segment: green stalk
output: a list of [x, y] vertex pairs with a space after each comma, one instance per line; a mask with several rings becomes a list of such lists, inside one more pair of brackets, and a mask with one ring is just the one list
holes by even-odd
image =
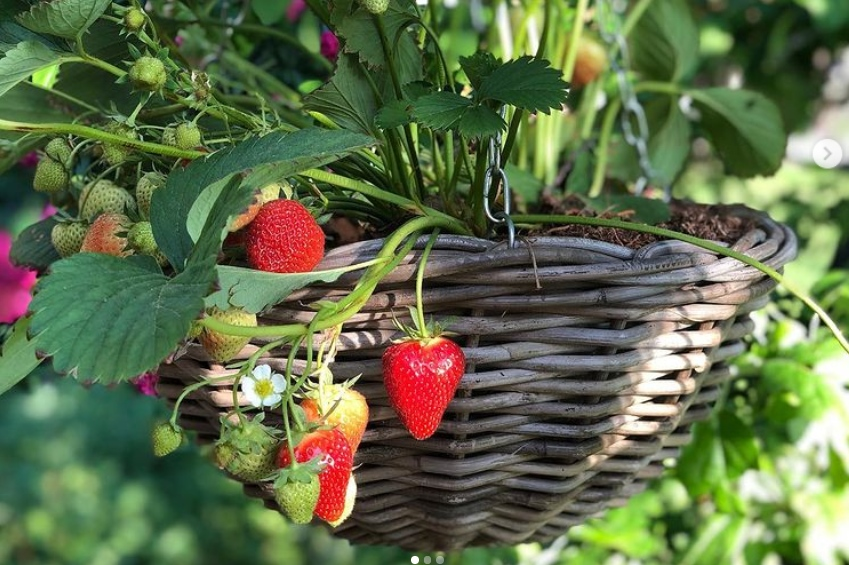
[[0, 131], [8, 131], [47, 134], [68, 134], [80, 137], [113, 143], [134, 148], [144, 152], [182, 159], [196, 159], [207, 155], [207, 153], [191, 150], [185, 150], [175, 147], [132, 139], [90, 127], [71, 123], [26, 123], [0, 119]]
[[617, 228], [649, 234], [664, 238], [679, 240], [696, 246], [717, 254], [735, 259], [758, 270], [786, 288], [789, 292], [800, 300], [821, 318], [845, 351], [849, 354], [849, 343], [834, 320], [808, 295], [789, 281], [780, 273], [771, 267], [755, 259], [737, 251], [714, 242], [660, 227], [605, 218], [559, 215], [515, 215], [513, 218], [516, 223], [539, 224], [573, 224]]
[[567, 82], [571, 80], [575, 67], [577, 56], [577, 46], [583, 31], [584, 25], [584, 21], [588, 7], [589, 0], [579, 0], [575, 10], [574, 22], [569, 40], [566, 59], [563, 64], [563, 74], [564, 78]]
[[428, 338], [432, 337], [428, 329], [424, 314], [424, 307], [422, 298], [424, 274], [429, 256], [433, 246], [439, 234], [439, 229], [437, 228], [432, 233], [424, 249], [418, 265], [416, 280], [416, 311], [418, 328], [420, 332], [423, 332], [423, 336]]
[[593, 177], [593, 181], [588, 196], [595, 197], [601, 193], [609, 153], [609, 148], [610, 140], [615, 122], [615, 119], [619, 112], [621, 105], [621, 101], [618, 97], [611, 100], [603, 119], [599, 137], [596, 164]]

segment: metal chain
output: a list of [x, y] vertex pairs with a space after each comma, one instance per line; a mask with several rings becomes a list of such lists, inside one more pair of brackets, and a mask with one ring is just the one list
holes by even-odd
[[[628, 73], [630, 66], [630, 54], [626, 39], [622, 30], [621, 18], [628, 2], [617, 0], [596, 0], [596, 7], [599, 32], [603, 40], [613, 48], [614, 53], [610, 60], [611, 67], [616, 77], [623, 108], [620, 118], [624, 140], [637, 151], [641, 173], [635, 183], [635, 194], [641, 195], [654, 173], [648, 150], [649, 130], [645, 111], [637, 97]], [[664, 197], [669, 200], [671, 187], [664, 186]], [[634, 131], [633, 122], [636, 122], [637, 132]]]
[[[485, 172], [483, 182], [483, 203], [486, 216], [492, 223], [506, 225], [509, 248], [515, 247], [515, 226], [510, 216], [511, 208], [511, 198], [509, 181], [506, 172], [502, 166], [501, 159], [502, 133], [500, 130], [495, 136], [490, 137], [488, 145], [488, 166]], [[504, 205], [503, 210], [494, 212], [491, 207], [490, 196], [494, 186], [497, 191], [500, 184]], [[503, 106], [500, 113], [503, 119], [505, 115], [505, 109]]]

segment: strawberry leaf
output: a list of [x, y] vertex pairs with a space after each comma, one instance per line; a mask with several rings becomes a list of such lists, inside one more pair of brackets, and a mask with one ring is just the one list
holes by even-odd
[[234, 305], [253, 313], [260, 312], [269, 306], [278, 303], [294, 291], [316, 282], [333, 282], [345, 273], [365, 268], [376, 261], [369, 262], [348, 266], [343, 268], [305, 273], [279, 274], [232, 266], [220, 265], [217, 268], [220, 290], [207, 297], [207, 307], [215, 306], [224, 309]]
[[484, 79], [491, 75], [495, 70], [501, 66], [502, 62], [489, 52], [484, 51], [480, 51], [469, 57], [460, 57], [459, 61], [460, 65], [473, 88], [479, 89]]
[[0, 60], [0, 97], [21, 81], [28, 79], [35, 72], [43, 68], [61, 62], [62, 55], [39, 42], [29, 40], [18, 43], [14, 48], [6, 50], [4, 55]]
[[4, 393], [32, 372], [43, 360], [36, 356], [37, 339], [31, 340], [27, 338], [27, 331], [30, 321], [29, 317], [21, 317], [12, 328], [12, 332], [3, 345], [0, 355], [0, 394]]
[[458, 94], [448, 91], [442, 91], [419, 97], [413, 104], [413, 116], [422, 124], [435, 130], [447, 130], [457, 125], [472, 104], [471, 100]]
[[9, 258], [16, 265], [36, 270], [44, 270], [55, 261], [61, 259], [51, 241], [51, 230], [58, 223], [55, 217], [51, 216], [27, 227], [20, 233], [14, 242], [10, 251]]
[[699, 32], [688, 3], [683, 0], [656, 0], [650, 3], [646, 11], [638, 21], [630, 36], [633, 66], [635, 70], [641, 73], [648, 79], [674, 82], [686, 78], [694, 71], [699, 59]]
[[68, 39], [74, 39], [87, 30], [106, 10], [111, 5], [111, 0], [53, 0], [49, 2], [40, 2], [36, 4], [28, 11], [17, 16], [17, 21], [26, 28], [36, 32], [62, 37]]
[[548, 61], [526, 56], [505, 63], [483, 78], [476, 94], [479, 99], [494, 100], [532, 112], [549, 113], [551, 109], [560, 108], [566, 99], [568, 85], [562, 78], [561, 71], [550, 66]]
[[[310, 168], [330, 163], [360, 148], [373, 144], [375, 139], [344, 130], [321, 130], [316, 128], [297, 131], [293, 133], [274, 132], [262, 137], [256, 137], [217, 152], [169, 175], [166, 185], [154, 193], [151, 206], [151, 222], [157, 243], [175, 268], [182, 269], [194, 246], [194, 240], [189, 233], [197, 233], [204, 224], [216, 199], [214, 193], [219, 187], [208, 193], [209, 198], [195, 206], [196, 202], [205, 189], [247, 169], [253, 169], [240, 190], [249, 195], [251, 189]], [[231, 216], [237, 214], [246, 205], [246, 201], [226, 211]]]
[[458, 124], [458, 128], [461, 134], [470, 139], [480, 139], [493, 136], [506, 128], [506, 124], [499, 114], [490, 108], [480, 105], [476, 105], [467, 109]]
[[188, 333], [191, 322], [203, 308], [203, 300], [214, 281], [214, 270], [201, 265], [191, 267], [173, 279], [168, 279], [150, 257], [121, 258], [100, 254], [80, 253], [53, 264], [52, 273], [39, 281], [31, 306], [33, 312], [32, 325], [40, 350], [53, 357], [54, 366], [58, 371], [71, 373], [80, 379], [109, 383], [122, 381], [152, 369], [171, 352], [180, 339]]

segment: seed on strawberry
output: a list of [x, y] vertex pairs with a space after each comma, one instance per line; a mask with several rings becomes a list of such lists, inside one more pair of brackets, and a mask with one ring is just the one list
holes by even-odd
[[221, 434], [214, 447], [214, 456], [217, 464], [231, 475], [244, 482], [258, 482], [268, 479], [276, 469], [277, 455], [280, 443], [275, 430], [263, 424], [263, 413], [254, 418], [232, 423], [226, 420], [223, 421]]
[[369, 413], [368, 405], [365, 398], [361, 393], [346, 386], [336, 384], [322, 386], [307, 398], [302, 401], [300, 405], [304, 412], [307, 422], [318, 422], [323, 418], [327, 425], [334, 426], [341, 431], [348, 441], [351, 448], [352, 453], [356, 453], [367, 426]]
[[135, 192], [136, 203], [140, 214], [143, 219], [148, 219], [150, 216], [150, 206], [153, 193], [156, 189], [160, 188], [165, 185], [167, 178], [164, 174], [157, 172], [148, 172], [141, 176], [136, 185]]
[[183, 149], [192, 149], [202, 144], [202, 138], [201, 131], [195, 123], [189, 122], [184, 122], [177, 125], [174, 132], [175, 139], [174, 140], [177, 147]]
[[287, 475], [280, 475], [274, 485], [274, 498], [282, 513], [288, 517], [294, 524], [307, 524], [312, 520], [318, 501], [320, 493], [320, 484], [318, 475], [309, 473], [304, 482]]
[[173, 452], [180, 447], [184, 439], [183, 434], [181, 429], [172, 425], [169, 421], [160, 421], [155, 424], [152, 430], [151, 435], [152, 446], [154, 455], [158, 457], [163, 457]]
[[595, 80], [608, 66], [608, 57], [605, 47], [597, 40], [589, 36], [582, 35], [577, 47], [575, 66], [570, 82], [571, 86], [575, 88], [580, 88]]
[[388, 346], [382, 357], [384, 382], [392, 406], [402, 423], [417, 440], [426, 439], [434, 434], [446, 410], [465, 371], [465, 357], [463, 351], [456, 343], [442, 336], [421, 338], [410, 338]]
[[232, 220], [228, 231], [235, 232], [247, 226], [256, 216], [261, 208], [267, 203], [277, 199], [279, 195], [281, 187], [280, 183], [271, 183], [254, 192], [253, 199], [248, 208]]
[[133, 254], [133, 250], [129, 246], [127, 239], [128, 232], [132, 225], [131, 221], [126, 215], [113, 213], [104, 213], [99, 216], [89, 227], [81, 245], [80, 252], [88, 252], [101, 253], [121, 257], [125, 257]]
[[51, 242], [61, 257], [68, 257], [80, 251], [84, 239], [88, 230], [88, 225], [84, 222], [71, 221], [58, 223], [51, 229]]
[[310, 212], [300, 203], [293, 200], [280, 199], [269, 202], [262, 207], [247, 228], [245, 245], [248, 263], [256, 270], [281, 273], [311, 272], [323, 257], [325, 240], [324, 233]]
[[[200, 343], [206, 352], [213, 361], [220, 363], [228, 361], [237, 355], [250, 340], [248, 337], [228, 335], [205, 327], [199, 337]], [[249, 327], [257, 325], [256, 315], [239, 308], [234, 307], [224, 310], [214, 307], [208, 311], [208, 315], [222, 322], [232, 325]]]
[[[318, 475], [320, 487], [319, 497], [314, 513], [319, 518], [327, 522], [339, 520], [344, 512], [349, 480], [352, 471], [353, 457], [347, 440], [338, 429], [320, 429], [305, 435], [293, 450], [297, 463], [304, 463], [317, 459], [323, 467]], [[284, 442], [279, 451], [278, 465], [281, 469], [289, 467], [292, 463], [288, 445]]]
[[102, 179], [88, 184], [84, 187], [80, 196], [80, 216], [84, 219], [91, 221], [101, 213], [116, 213], [121, 214], [135, 210], [135, 201], [130, 193], [125, 189], [108, 180]]
[[142, 91], [153, 92], [159, 91], [166, 83], [168, 76], [167, 71], [163, 62], [155, 57], [147, 56], [142, 56], [134, 62], [129, 71], [129, 78], [130, 82], [136, 90]]
[[35, 191], [51, 194], [58, 193], [67, 188], [70, 178], [69, 173], [61, 163], [47, 156], [43, 156], [36, 166], [33, 182], [33, 187]]
[[360, 0], [360, 4], [369, 12], [373, 14], [383, 14], [387, 9], [389, 5], [389, 0]]

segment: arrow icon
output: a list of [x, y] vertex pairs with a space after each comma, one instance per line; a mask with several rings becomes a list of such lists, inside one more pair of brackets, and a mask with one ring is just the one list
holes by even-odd
[[843, 159], [843, 149], [841, 145], [833, 139], [824, 138], [816, 142], [813, 147], [812, 157], [815, 164], [824, 169], [831, 169], [840, 165]]

